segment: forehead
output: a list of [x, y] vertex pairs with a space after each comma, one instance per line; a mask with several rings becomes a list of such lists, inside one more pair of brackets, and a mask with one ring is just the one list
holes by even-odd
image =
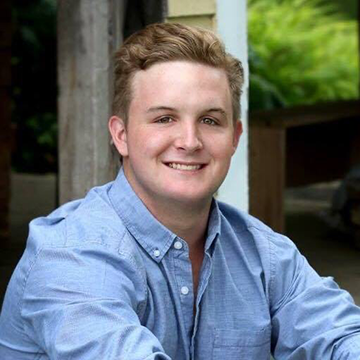
[[196, 104], [225, 106], [230, 106], [231, 102], [230, 88], [225, 70], [198, 63], [183, 61], [172, 61], [170, 62], [158, 63], [145, 70], [138, 71], [134, 76], [132, 82], [132, 104], [138, 106], [145, 106], [147, 102], [154, 102], [158, 101], [167, 102], [175, 102], [182, 106], [185, 102], [188, 106], [191, 104], [196, 105]]

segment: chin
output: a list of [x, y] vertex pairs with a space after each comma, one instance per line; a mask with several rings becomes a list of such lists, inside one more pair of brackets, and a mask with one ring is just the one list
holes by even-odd
[[170, 194], [169, 193], [168, 199], [177, 202], [185, 204], [194, 204], [205, 203], [210, 202], [215, 192], [211, 192], [203, 193], [205, 192], [184, 191], [178, 192], [180, 191], [177, 191]]

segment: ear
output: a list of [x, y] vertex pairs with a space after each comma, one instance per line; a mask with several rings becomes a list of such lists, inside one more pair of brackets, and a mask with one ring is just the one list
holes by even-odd
[[236, 150], [239, 143], [240, 138], [243, 132], [243, 128], [242, 123], [239, 119], [234, 125], [234, 130], [233, 147], [233, 152], [234, 154]]
[[113, 116], [109, 118], [108, 126], [112, 139], [113, 143], [121, 156], [124, 157], [128, 156], [128, 152], [127, 137], [126, 127], [125, 123], [123, 119], [118, 117], [119, 116]]

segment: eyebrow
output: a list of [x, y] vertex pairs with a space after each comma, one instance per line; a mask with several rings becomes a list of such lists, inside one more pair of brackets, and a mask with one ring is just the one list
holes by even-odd
[[165, 106], [157, 106], [153, 107], [150, 107], [146, 112], [148, 113], [153, 112], [166, 110], [167, 111], [177, 111], [176, 108]]
[[[147, 111], [147, 113], [159, 111], [177, 111], [177, 109], [172, 107], [166, 106], [156, 106], [154, 107], [150, 107]], [[219, 107], [220, 108], [210, 108], [205, 110], [204, 112], [218, 112], [225, 116], [227, 115], [226, 111], [223, 109]]]
[[204, 112], [218, 112], [225, 116], [227, 115], [226, 111], [224, 109], [220, 108], [211, 108], [209, 109], [208, 109]]

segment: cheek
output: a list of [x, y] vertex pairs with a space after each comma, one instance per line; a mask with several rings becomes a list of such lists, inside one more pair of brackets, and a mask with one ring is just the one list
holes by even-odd
[[223, 159], [224, 161], [231, 158], [233, 154], [233, 139], [229, 137], [223, 138], [224, 137], [220, 138], [213, 137], [212, 139], [213, 140], [208, 143], [209, 144], [209, 148], [213, 156], [219, 159]]
[[130, 154], [135, 154], [140, 155], [143, 160], [146, 158], [153, 157], [158, 155], [165, 151], [169, 147], [170, 141], [170, 136], [165, 136], [161, 133], [150, 131], [143, 131], [134, 129], [135, 136], [132, 136], [130, 140], [128, 145]]

